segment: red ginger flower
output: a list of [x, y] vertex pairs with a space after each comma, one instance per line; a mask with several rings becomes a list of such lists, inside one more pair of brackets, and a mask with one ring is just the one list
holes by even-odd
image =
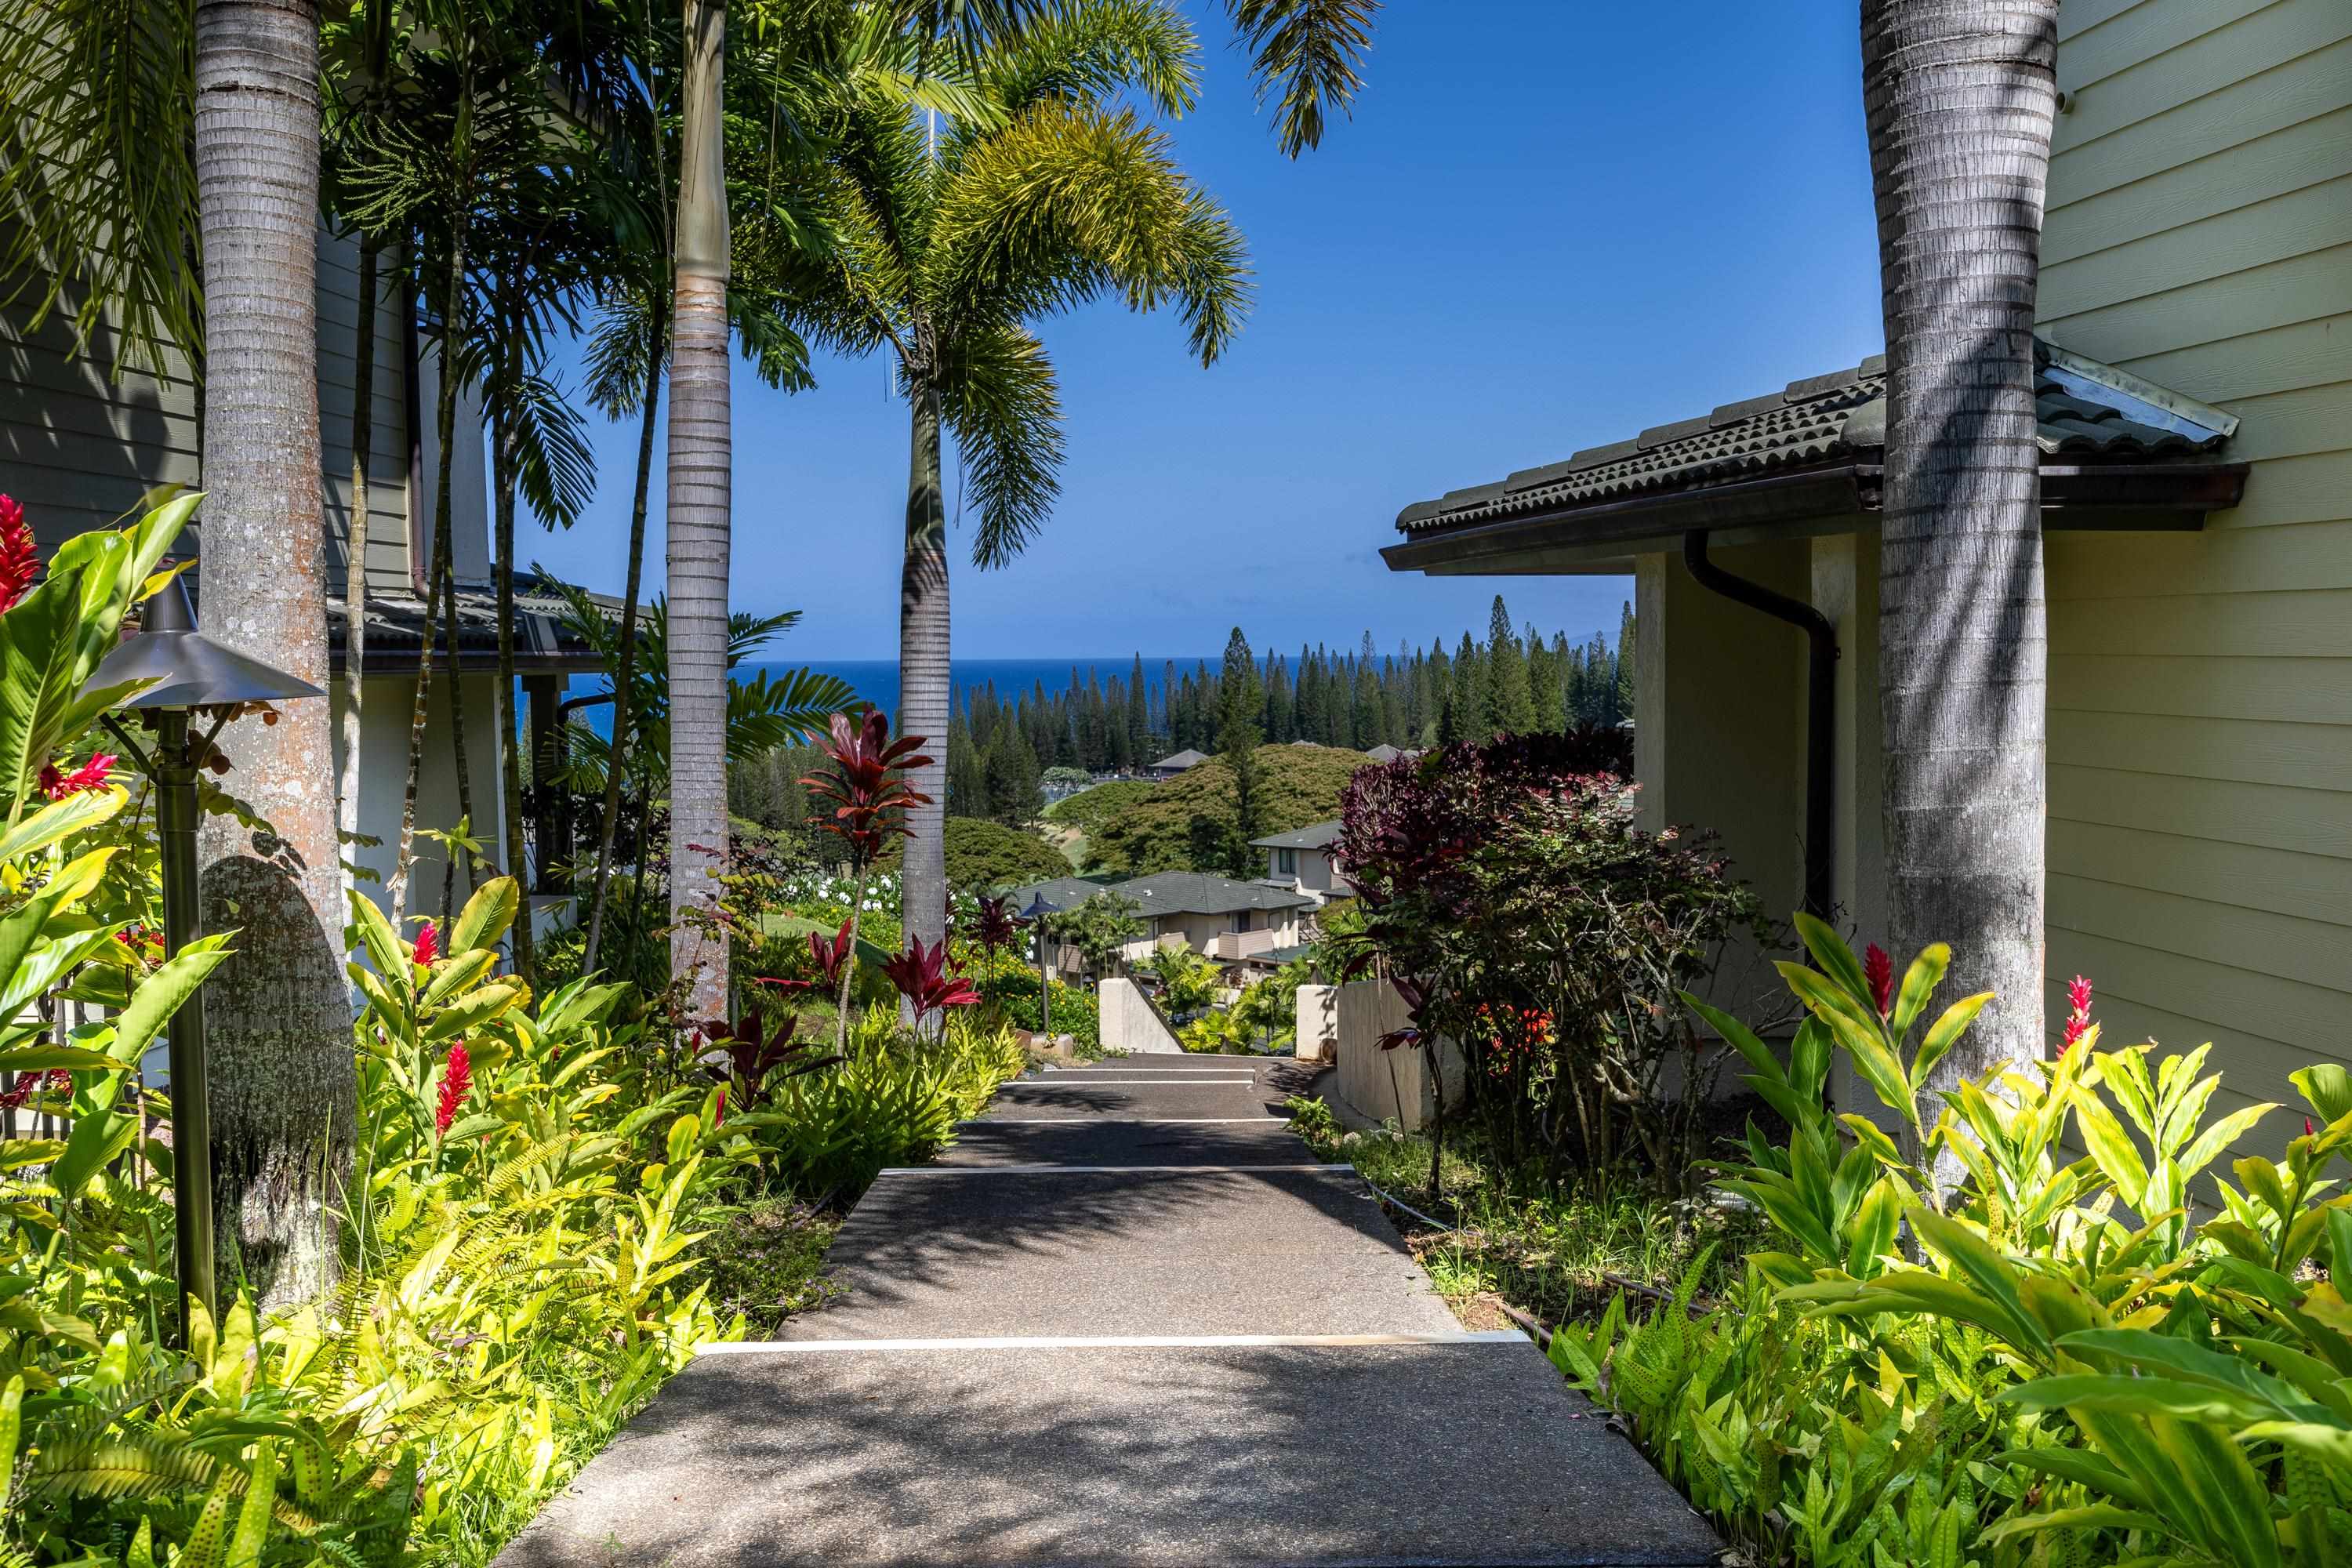
[[44, 765], [39, 775], [39, 786], [50, 801], [60, 801], [79, 794], [106, 788], [111, 769], [117, 759], [113, 754], [99, 752], [70, 773], [62, 773], [54, 763]]
[[420, 929], [414, 943], [414, 962], [420, 965], [430, 965], [440, 957], [439, 938], [436, 924], [428, 919]]
[[2080, 1040], [2091, 1026], [2090, 1011], [2093, 994], [2092, 983], [2079, 973], [2069, 983], [2068, 994], [2071, 1011], [2064, 1026], [2059, 1052], [2062, 1056]]
[[33, 532], [25, 523], [22, 506], [7, 495], [0, 495], [0, 612], [13, 607], [29, 588], [38, 568]]
[[470, 1091], [472, 1079], [469, 1056], [461, 1038], [450, 1047], [440, 1083], [436, 1120], [436, 1133], [446, 1134]]
[[1883, 1017], [1890, 1014], [1894, 989], [1894, 970], [1891, 957], [1874, 942], [1867, 946], [1864, 957], [1864, 973], [1877, 1010]]

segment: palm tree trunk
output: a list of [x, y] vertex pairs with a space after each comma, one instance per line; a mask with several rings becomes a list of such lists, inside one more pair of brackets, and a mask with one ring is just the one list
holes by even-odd
[[450, 458], [455, 437], [457, 380], [451, 370], [451, 350], [457, 340], [457, 314], [463, 310], [467, 233], [462, 212], [453, 226], [452, 246], [444, 283], [442, 344], [436, 361], [435, 524], [422, 592], [423, 617], [407, 752], [401, 829], [393, 876], [388, 888], [393, 920], [397, 924], [405, 915], [409, 880], [414, 866], [417, 803], [428, 722], [439, 585], [451, 540], [452, 467]]
[[631, 716], [628, 696], [633, 684], [638, 602], [640, 598], [653, 452], [667, 339], [663, 316], [657, 306], [651, 313], [648, 351], [615, 679], [613, 726], [594, 874], [582, 969], [583, 973], [594, 973], [598, 960], [625, 777]]
[[930, 945], [945, 934], [947, 893], [944, 841], [948, 730], [951, 698], [950, 598], [943, 498], [940, 395], [934, 386], [921, 385], [910, 401], [912, 419], [905, 544], [902, 563], [899, 735], [927, 737], [931, 762], [907, 773], [908, 784], [929, 801], [908, 807], [901, 889], [903, 931]]
[[722, 80], [724, 0], [686, 0], [686, 60], [667, 457], [668, 679], [671, 733], [670, 757], [672, 976], [687, 985], [688, 1017], [714, 1017], [722, 1014], [728, 993], [728, 943], [716, 921], [729, 835], [725, 766], [731, 447], [728, 318], [729, 219], [723, 163]]
[[2054, 86], [2057, 0], [1864, 0], [1862, 34], [1865, 103], [1876, 194], [1887, 350], [1888, 416], [1881, 536], [1881, 677], [1891, 941], [1899, 955], [1937, 940], [1951, 944], [1954, 994], [1992, 990], [1999, 996], [1930, 1076], [1930, 1089], [2042, 1054], [2045, 627], [2032, 333]]
[[[445, 535], [444, 547], [439, 552], [445, 665], [448, 691], [451, 756], [456, 781], [459, 826], [468, 837], [479, 837], [481, 826], [475, 815], [466, 741], [466, 725], [453, 555]], [[458, 907], [455, 889], [457, 860], [462, 852], [466, 858], [468, 892], [478, 885], [478, 869], [471, 851], [460, 851], [453, 843], [444, 864], [443, 915], [453, 915]]]
[[359, 328], [354, 347], [354, 398], [352, 426], [352, 464], [345, 572], [345, 706], [341, 722], [344, 751], [339, 783], [339, 834], [346, 844], [358, 835], [363, 738], [362, 702], [367, 593], [366, 563], [370, 528], [373, 395], [381, 242], [375, 235], [362, 232], [360, 241], [358, 287]]
[[[320, 130], [317, 10], [311, 4], [200, 0], [194, 14], [194, 141], [205, 273], [204, 626], [210, 636], [325, 688], [329, 679], [316, 356], [316, 219]], [[247, 1279], [265, 1308], [314, 1297], [332, 1282], [339, 1262], [331, 1214], [348, 1168], [356, 1102], [347, 983], [341, 969], [342, 897], [331, 764], [332, 716], [326, 701], [288, 701], [276, 725], [242, 719], [220, 741], [236, 764], [240, 793], [273, 826], [266, 836], [212, 816], [201, 832], [201, 915], [205, 930], [237, 930], [235, 955], [206, 984], [213, 1169], [223, 1278]]]
[[[501, 416], [494, 437], [496, 494], [494, 527], [494, 574], [496, 596], [498, 679], [495, 710], [498, 720], [504, 833], [508, 848], [503, 859], [520, 879], [522, 903], [511, 932], [514, 971], [535, 987], [530, 901], [533, 879], [525, 876], [520, 747], [515, 711], [514, 584], [515, 512], [517, 457], [510, 420]], [[509, 319], [508, 329], [518, 344], [520, 341], [520, 324]]]

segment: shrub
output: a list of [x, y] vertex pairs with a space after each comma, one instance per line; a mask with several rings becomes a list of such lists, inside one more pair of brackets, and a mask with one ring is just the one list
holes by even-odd
[[[1635, 1150], [1652, 1173], [1674, 1180], [1687, 1167], [1708, 1071], [1698, 1038], [1673, 998], [1712, 971], [1723, 943], [1736, 934], [1769, 935], [1759, 908], [1703, 834], [1636, 828], [1631, 788], [1612, 773], [1583, 771], [1622, 750], [1619, 739], [1584, 731], [1460, 744], [1360, 771], [1347, 790], [1335, 858], [1360, 893], [1357, 930], [1331, 940], [1359, 965], [1382, 963], [1414, 1005], [1413, 1040], [1452, 1039], [1466, 1058], [1468, 1110], [1484, 1125], [1496, 1155], [1510, 1163], [1537, 1162], [1556, 1173], [1571, 1148], [1600, 1168]], [[1682, 1069], [1670, 1095], [1668, 1068]]]
[[821, 1203], [866, 1186], [882, 1168], [921, 1163], [951, 1141], [956, 1123], [977, 1114], [1003, 1081], [1024, 1069], [1025, 1058], [1006, 1029], [975, 1025], [951, 1012], [937, 1039], [917, 1037], [900, 1029], [896, 1007], [876, 1007], [854, 1020], [843, 1059], [833, 1068], [787, 1079], [771, 1089], [761, 1109], [728, 1123], [756, 1133], [776, 1175], [798, 1194]]
[[[944, 848], [949, 883], [958, 890], [972, 895], [1070, 876], [1074, 870], [1067, 858], [1033, 832], [981, 818], [952, 816], [945, 819]], [[903, 860], [903, 846], [893, 845], [878, 864], [895, 871]]]
[[[1553, 1358], [1571, 1378], [1633, 1418], [1636, 1436], [1694, 1500], [1768, 1556], [1799, 1564], [2121, 1563], [2309, 1568], [2352, 1556], [2352, 1323], [2337, 1279], [2352, 1254], [2352, 1205], [2327, 1173], [2352, 1150], [2352, 1075], [2329, 1063], [2292, 1075], [2310, 1113], [2283, 1159], [2239, 1158], [2217, 1191], [2223, 1215], [2196, 1224], [2189, 1185], [2275, 1106], [2257, 1105], [2207, 1121], [2219, 1075], [2201, 1076], [2208, 1048], [2158, 1059], [2153, 1044], [2102, 1050], [2083, 989], [2059, 1054], [1958, 1086], [1933, 1114], [1919, 1101], [1927, 1069], [1960, 1038], [1987, 996], [1966, 998], [1927, 1020], [1949, 953], [1931, 946], [1896, 984], [1880, 954], [1860, 963], [1824, 925], [1798, 918], [1815, 966], [1780, 966], [1808, 1014], [1785, 1062], [1735, 1020], [1693, 1003], [1751, 1065], [1750, 1082], [1790, 1124], [1784, 1142], [1754, 1127], [1723, 1184], [1760, 1205], [1784, 1250], [1755, 1254], [1730, 1301], [1692, 1322], [1689, 1293], [1636, 1321], [1618, 1300], [1596, 1327], [1565, 1326], [1551, 1338]], [[1822, 1098], [1832, 1056], [1841, 1053], [1911, 1136], [1907, 1150], [1860, 1114], [1832, 1115]], [[1966, 1173], [1948, 1191], [1934, 1177], [1939, 1157]]]

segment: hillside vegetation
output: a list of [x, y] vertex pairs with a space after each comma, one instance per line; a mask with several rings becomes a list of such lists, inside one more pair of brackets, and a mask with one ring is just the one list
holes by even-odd
[[1150, 798], [1159, 786], [1154, 781], [1118, 779], [1099, 784], [1057, 801], [1045, 808], [1044, 815], [1047, 821], [1090, 835], [1099, 824]]
[[[1232, 771], [1222, 758], [1213, 758], [1167, 782], [1145, 786], [1140, 794], [1100, 816], [1088, 829], [1083, 860], [1085, 869], [1134, 877], [1171, 869], [1221, 870], [1221, 847], [1232, 832], [1236, 816]], [[1361, 752], [1340, 748], [1266, 743], [1256, 751], [1264, 802], [1257, 834], [1275, 834], [1337, 817], [1340, 794], [1352, 773], [1369, 761]]]
[[[1034, 833], [979, 818], [952, 816], [946, 819], [945, 838], [946, 872], [951, 888], [976, 894], [1069, 876], [1074, 868], [1060, 851]], [[879, 863], [886, 868], [896, 870], [903, 861], [903, 841], [894, 841]]]

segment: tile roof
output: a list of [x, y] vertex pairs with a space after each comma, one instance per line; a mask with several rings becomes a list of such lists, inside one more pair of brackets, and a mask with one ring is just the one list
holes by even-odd
[[[553, 585], [534, 580], [519, 580], [516, 585], [514, 642], [520, 668], [598, 670], [604, 667], [594, 648], [565, 625], [566, 599]], [[424, 623], [424, 604], [406, 585], [393, 593], [372, 587], [367, 599], [367, 666], [373, 672], [396, 658], [403, 668], [414, 668]], [[462, 668], [495, 668], [498, 632], [497, 596], [490, 585], [459, 584], [455, 590], [459, 658]], [[340, 592], [329, 595], [327, 604], [331, 659], [338, 669], [342, 667], [349, 605]], [[617, 617], [619, 603], [602, 604], [603, 607]]]
[[1207, 755], [1195, 750], [1186, 749], [1150, 764], [1153, 770], [1187, 770], [1209, 760]]
[[[1404, 508], [1396, 527], [1407, 533], [1601, 504], [1645, 493], [1697, 489], [1874, 454], [1884, 447], [1885, 373], [1883, 355], [1851, 369], [1789, 383], [1781, 391], [1717, 407], [1709, 414], [1646, 430], [1631, 439], [1579, 451], [1566, 459]], [[2120, 459], [2190, 457], [2215, 452], [2237, 428], [2235, 417], [2037, 339], [2037, 416], [2043, 455]]]
[[1269, 848], [1315, 848], [1326, 847], [1335, 841], [1341, 828], [1340, 821], [1335, 820], [1309, 825], [1295, 830], [1249, 840], [1253, 847]]
[[1213, 915], [1248, 910], [1279, 910], [1311, 907], [1315, 900], [1275, 888], [1192, 871], [1169, 871], [1143, 877], [1116, 885], [1114, 890], [1139, 903], [1146, 917], [1183, 913]]
[[1066, 910], [1098, 893], [1112, 892], [1138, 903], [1144, 918], [1186, 913], [1210, 915], [1231, 913], [1248, 909], [1274, 910], [1313, 906], [1315, 900], [1275, 888], [1192, 871], [1168, 871], [1105, 885], [1068, 878], [1017, 889], [1011, 896], [1015, 913], [1025, 908], [1035, 895], [1042, 892], [1049, 902]]

